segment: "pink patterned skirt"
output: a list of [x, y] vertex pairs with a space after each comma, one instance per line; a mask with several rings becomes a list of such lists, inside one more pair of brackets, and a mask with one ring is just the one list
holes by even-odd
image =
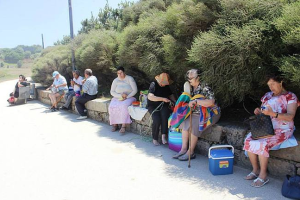
[[265, 157], [269, 157], [269, 150], [278, 145], [279, 145], [292, 136], [293, 132], [293, 130], [292, 129], [286, 130], [279, 129], [275, 129], [275, 135], [271, 137], [262, 139], [254, 140], [252, 139], [251, 134], [251, 133], [248, 134], [245, 140], [244, 147], [243, 149], [246, 151], [259, 155], [261, 155]]
[[128, 106], [132, 105], [132, 101], [133, 102], [137, 100], [133, 97], [128, 98], [128, 99], [121, 101], [116, 98], [112, 98], [111, 102], [109, 106], [109, 115], [110, 125], [117, 124], [129, 124], [132, 122], [130, 118], [130, 116], [128, 112]]

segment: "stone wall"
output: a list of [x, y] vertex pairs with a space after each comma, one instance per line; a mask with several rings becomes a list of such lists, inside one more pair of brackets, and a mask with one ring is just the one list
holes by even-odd
[[[207, 157], [208, 153], [208, 149], [213, 145], [220, 144], [231, 144], [234, 148], [235, 156], [234, 160], [235, 164], [245, 168], [251, 169], [251, 165], [243, 150], [243, 143], [248, 131], [246, 126], [229, 122], [222, 119], [219, 123], [213, 126], [203, 134], [201, 136], [198, 142], [196, 152]], [[270, 152], [270, 157], [268, 166], [268, 170], [271, 175], [282, 178], [287, 174], [291, 175], [300, 174], [300, 144], [298, 140], [299, 146]], [[109, 107], [110, 100], [104, 99], [96, 99], [88, 102], [86, 105], [88, 112], [88, 116], [89, 118], [109, 124], [108, 105]], [[133, 120], [132, 124], [126, 127], [126, 130], [142, 135], [151, 135], [151, 124], [150, 115], [148, 112], [141, 121]], [[51, 91], [38, 90], [38, 99], [42, 102], [50, 105], [50, 100], [48, 96]], [[72, 112], [75, 112], [75, 97], [72, 103]], [[59, 104], [61, 107], [62, 103]]]

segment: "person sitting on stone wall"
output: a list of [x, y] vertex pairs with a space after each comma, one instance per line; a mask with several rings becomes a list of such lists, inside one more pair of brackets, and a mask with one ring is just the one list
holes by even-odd
[[[196, 69], [192, 69], [187, 72], [186, 77], [188, 82], [185, 83], [184, 90], [185, 92], [181, 95], [176, 103], [174, 111], [170, 119], [170, 125], [177, 128], [179, 126], [180, 129], [182, 129], [182, 144], [181, 151], [172, 157], [181, 161], [187, 161], [189, 157], [189, 152], [191, 155], [191, 159], [197, 158], [194, 152], [198, 139], [198, 137], [212, 125], [218, 122], [221, 116], [220, 109], [215, 102], [215, 98], [213, 90], [204, 82], [200, 82], [200, 71]], [[191, 139], [190, 150], [189, 147], [189, 138], [190, 118], [192, 116]], [[177, 107], [181, 105], [180, 113], [176, 113]], [[172, 119], [178, 125], [172, 124]], [[182, 116], [182, 119], [178, 119], [179, 116]]]
[[130, 124], [132, 122], [130, 118], [130, 116], [128, 112], [128, 106], [130, 106], [136, 100], [133, 96], [137, 93], [137, 86], [135, 80], [130, 76], [125, 74], [125, 71], [123, 67], [118, 67], [117, 70], [117, 76], [112, 83], [110, 92], [113, 97], [110, 103], [109, 108], [109, 115], [110, 125], [112, 125], [112, 130], [113, 132], [117, 130], [118, 128], [118, 124], [122, 124], [120, 131], [118, 131], [122, 134], [126, 133], [125, 132], [126, 124]]
[[78, 96], [79, 98], [82, 86], [82, 82], [83, 78], [84, 77], [80, 76], [80, 72], [77, 70], [76, 70], [72, 72], [73, 74], [73, 78], [70, 83], [73, 89], [73, 90], [68, 92], [64, 97], [65, 99], [65, 104], [59, 109], [64, 110], [69, 110], [70, 108], [70, 106], [74, 96]]
[[83, 94], [75, 101], [75, 105], [77, 110], [80, 115], [81, 116], [76, 119], [80, 120], [85, 119], [87, 118], [87, 114], [85, 106], [85, 103], [94, 99], [96, 99], [98, 91], [98, 81], [96, 77], [94, 75], [93, 77], [92, 70], [90, 69], [86, 69], [84, 72], [85, 79], [82, 82], [83, 85], [82, 86]]
[[294, 117], [296, 113], [298, 100], [295, 94], [287, 90], [282, 78], [278, 76], [272, 75], [267, 77], [267, 85], [271, 91], [266, 93], [261, 99], [262, 103], [261, 108], [256, 108], [253, 114], [258, 115], [262, 113], [271, 117], [275, 135], [267, 138], [254, 140], [250, 132], [245, 139], [244, 147], [243, 149], [247, 152], [253, 169], [245, 178], [247, 180], [254, 180], [250, 186], [257, 187], [261, 187], [270, 181], [267, 177], [267, 168], [269, 156], [269, 152], [272, 148], [281, 144], [293, 136], [294, 128]]
[[61, 96], [66, 94], [68, 91], [67, 82], [64, 76], [60, 75], [58, 71], [54, 71], [52, 75], [52, 76], [54, 79], [53, 84], [48, 88], [45, 90], [52, 90], [52, 93], [48, 95], [51, 101], [51, 108], [50, 108], [52, 112], [56, 112], [54, 111], [58, 110], [57, 105], [57, 98], [61, 97]]
[[155, 81], [151, 83], [149, 89], [147, 106], [148, 110], [152, 117], [152, 130], [153, 144], [157, 146], [161, 144], [158, 141], [159, 131], [161, 126], [162, 139], [162, 143], [167, 145], [168, 124], [168, 119], [170, 115], [171, 111], [169, 107], [170, 103], [170, 102], [175, 103], [175, 98], [169, 86], [173, 81], [172, 81], [167, 73], [160, 73], [162, 74], [155, 76]]
[[8, 101], [10, 104], [15, 104], [19, 96], [19, 88], [22, 87], [26, 87], [28, 84], [24, 75], [19, 75], [19, 79], [15, 86], [14, 91], [11, 93], [10, 94], [11, 97], [10, 98]]

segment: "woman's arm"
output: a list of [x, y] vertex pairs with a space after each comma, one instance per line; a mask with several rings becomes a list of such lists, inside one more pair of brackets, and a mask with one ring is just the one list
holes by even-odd
[[196, 104], [200, 106], [208, 107], [212, 106], [215, 102], [215, 99], [207, 99], [201, 100], [197, 99], [197, 100], [190, 101], [189, 105], [191, 106], [189, 107], [192, 107]]
[[170, 100], [168, 98], [158, 97], [153, 94], [154, 93], [149, 93], [148, 95], [148, 99], [152, 101], [156, 101], [154, 102], [159, 101], [170, 102]]
[[280, 120], [289, 121], [293, 121], [294, 118], [297, 110], [297, 103], [292, 103], [287, 105], [287, 113], [280, 113], [274, 112], [270, 106], [267, 106], [266, 109], [262, 110], [262, 113], [266, 115], [268, 115], [272, 117], [274, 117]]
[[22, 85], [19, 81], [18, 83], [18, 87], [24, 87], [26, 85]]
[[123, 96], [120, 94], [115, 92], [117, 85], [116, 81], [114, 80], [111, 86], [111, 88], [110, 92], [113, 97], [117, 98], [121, 98]]
[[127, 98], [133, 97], [137, 92], [137, 86], [135, 80], [131, 77], [130, 76], [129, 82], [132, 89], [132, 92], [126, 96], [128, 97]]

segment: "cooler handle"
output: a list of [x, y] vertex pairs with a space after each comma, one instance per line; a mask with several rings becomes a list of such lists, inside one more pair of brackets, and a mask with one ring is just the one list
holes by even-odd
[[211, 158], [211, 154], [210, 153], [211, 149], [220, 148], [227, 148], [227, 147], [231, 148], [233, 154], [234, 156], [234, 147], [231, 145], [217, 145], [213, 146], [209, 148], [208, 157]]

